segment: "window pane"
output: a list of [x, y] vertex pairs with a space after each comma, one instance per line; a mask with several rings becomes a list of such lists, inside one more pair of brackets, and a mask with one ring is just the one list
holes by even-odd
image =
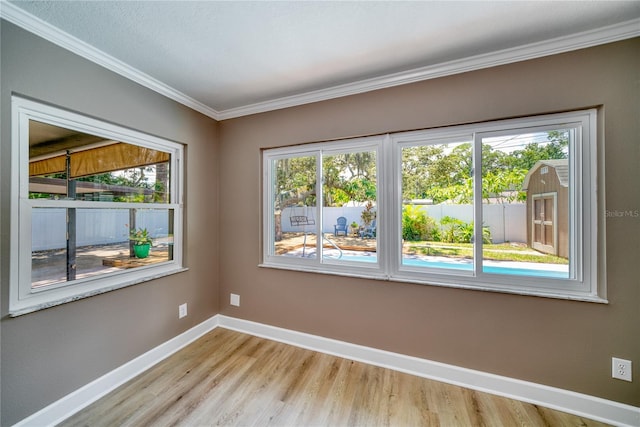
[[323, 220], [323, 259], [356, 262], [377, 262], [377, 215], [376, 202], [377, 198], [376, 161], [376, 151], [360, 151], [323, 156], [323, 206], [322, 210]]
[[316, 156], [289, 157], [272, 161], [273, 193], [274, 255], [309, 258], [316, 258], [317, 252], [316, 195]]
[[[103, 274], [126, 270], [173, 260], [173, 211], [165, 209], [114, 209], [32, 208], [32, 288], [39, 288], [45, 286]], [[151, 243], [146, 256], [143, 249], [134, 244], [130, 237], [137, 232], [141, 235], [147, 235]]]
[[402, 147], [402, 240], [402, 265], [411, 267], [464, 270], [473, 271], [473, 182], [471, 174], [472, 166], [472, 142], [459, 142]]
[[170, 153], [99, 137], [31, 120], [29, 126], [29, 198], [66, 199], [93, 201], [156, 203], [169, 203], [170, 175]]
[[482, 152], [483, 272], [487, 273], [556, 278], [569, 278], [569, 232], [570, 228], [569, 199], [572, 183], [569, 168], [569, 142], [572, 132], [562, 129], [535, 133], [517, 133], [500, 137], [482, 138]]

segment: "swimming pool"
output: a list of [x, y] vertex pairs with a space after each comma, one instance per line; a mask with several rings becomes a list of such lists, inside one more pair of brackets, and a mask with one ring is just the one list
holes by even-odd
[[[489, 274], [506, 274], [510, 275], [564, 279], [569, 279], [569, 273], [568, 265], [545, 264], [502, 261], [483, 261], [483, 272]], [[469, 271], [473, 271], [473, 264], [471, 260], [461, 259], [447, 259], [443, 257], [411, 256], [403, 257], [402, 266], [427, 268]], [[375, 252], [367, 252], [343, 251], [342, 257], [338, 258], [338, 254], [328, 250], [324, 252], [326, 258], [340, 261], [351, 262], [362, 262], [373, 263], [377, 262], [377, 257]]]

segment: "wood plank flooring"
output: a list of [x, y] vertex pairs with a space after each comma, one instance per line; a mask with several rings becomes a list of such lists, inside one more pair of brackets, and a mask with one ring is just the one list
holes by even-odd
[[530, 404], [491, 395], [280, 343], [221, 328], [217, 328], [183, 349], [65, 421], [60, 426], [432, 426], [601, 426], [605, 424]]

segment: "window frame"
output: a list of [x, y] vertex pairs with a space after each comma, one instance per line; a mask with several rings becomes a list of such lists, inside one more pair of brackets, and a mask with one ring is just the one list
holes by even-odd
[[[143, 282], [185, 270], [183, 266], [183, 172], [182, 168], [183, 150], [182, 144], [170, 141], [40, 102], [14, 95], [12, 99], [12, 161], [11, 207], [9, 316], [16, 316]], [[32, 287], [31, 279], [32, 273], [32, 211], [37, 208], [154, 209], [173, 211], [173, 259], [159, 263], [46, 286], [39, 289]], [[36, 121], [109, 139], [170, 153], [170, 199], [168, 203], [141, 203], [98, 201], [29, 199], [29, 120]]]
[[[308, 259], [278, 256], [273, 253], [275, 242], [275, 235], [269, 230], [275, 230], [274, 213], [274, 205], [272, 191], [275, 176], [272, 165], [275, 160], [295, 157], [316, 156], [316, 204], [314, 213], [315, 219], [315, 236], [321, 236], [324, 223], [323, 212], [323, 191], [322, 168], [324, 156], [328, 156], [352, 152], [376, 151], [376, 182], [379, 183], [384, 173], [379, 166], [384, 147], [383, 144], [384, 136], [374, 136], [331, 142], [307, 144], [298, 146], [276, 148], [263, 151], [263, 195], [263, 215], [262, 228], [264, 232], [262, 238], [262, 261], [261, 266], [325, 273], [333, 273], [347, 276], [386, 279], [382, 262], [385, 251], [379, 244], [381, 240], [380, 234], [384, 234], [384, 227], [380, 227], [378, 234], [377, 261], [373, 263], [338, 261], [317, 257]], [[385, 197], [378, 186], [377, 191], [377, 203], [382, 205]], [[316, 242], [316, 253], [322, 254], [321, 237]], [[378, 221], [384, 220], [384, 215], [378, 210]]]
[[[363, 138], [263, 150], [264, 203], [263, 208], [263, 257], [260, 266], [354, 276], [401, 282], [556, 298], [606, 303], [605, 259], [598, 256], [599, 237], [605, 234], [599, 227], [599, 218], [603, 218], [604, 201], [602, 190], [598, 185], [598, 146], [596, 128], [598, 117], [596, 108], [569, 112], [407, 132], [402, 132], [372, 137], [381, 143], [378, 153], [378, 197], [379, 233], [377, 250], [379, 269], [368, 272], [365, 266], [351, 266], [344, 268], [327, 263], [302, 263], [295, 259], [281, 257], [275, 259], [269, 255], [273, 241], [269, 235], [272, 229], [267, 217], [272, 215], [270, 186], [271, 173], [269, 159], [276, 154], [284, 158], [292, 153], [330, 150], [346, 150]], [[569, 271], [575, 273], [568, 279], [546, 278], [482, 272], [482, 244], [474, 244], [474, 259], [477, 266], [469, 273], [446, 269], [442, 271], [402, 265], [402, 147], [424, 141], [439, 143], [467, 140], [472, 142], [473, 158], [474, 224], [482, 224], [482, 144], [483, 138], [529, 131], [541, 132], [559, 129], [572, 129], [576, 136], [570, 139], [569, 169], [571, 174], [570, 203], [571, 250]], [[475, 242], [482, 242], [482, 227], [476, 227], [474, 231]], [[322, 178], [317, 170], [316, 181], [321, 182]]]

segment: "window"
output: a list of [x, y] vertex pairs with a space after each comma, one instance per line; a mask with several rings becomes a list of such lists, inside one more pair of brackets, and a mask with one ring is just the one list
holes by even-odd
[[595, 110], [385, 135], [376, 137], [264, 150], [264, 265], [269, 266], [419, 283], [604, 302], [604, 281], [597, 275], [604, 261], [597, 256], [597, 224], [598, 212], [596, 171]]
[[[380, 196], [377, 184], [379, 175], [378, 162], [382, 138], [364, 138], [355, 140], [292, 148], [270, 150], [264, 155], [265, 191], [269, 195], [265, 202], [265, 226], [264, 251], [265, 260], [273, 266], [287, 266], [320, 271], [327, 269], [345, 274], [363, 271], [375, 275], [381, 275], [378, 245], [378, 204]], [[358, 250], [351, 250], [355, 244]]]
[[140, 282], [150, 278], [182, 270], [181, 241], [182, 218], [180, 161], [182, 154], [181, 145], [22, 98], [13, 97], [13, 163], [11, 260], [10, 313], [16, 315]]

